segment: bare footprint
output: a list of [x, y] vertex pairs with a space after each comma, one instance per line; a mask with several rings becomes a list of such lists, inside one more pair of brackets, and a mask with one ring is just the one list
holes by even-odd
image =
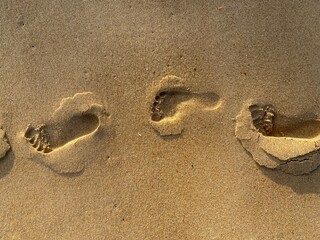
[[23, 136], [30, 144], [38, 154], [39, 161], [59, 173], [73, 173], [80, 172], [84, 167], [88, 153], [95, 143], [95, 136], [103, 131], [108, 122], [109, 116], [104, 107], [96, 97], [91, 92], [78, 93], [73, 97], [63, 99], [58, 108], [51, 117], [45, 124], [40, 124], [35, 126], [29, 125]]
[[150, 122], [153, 128], [163, 136], [180, 134], [184, 128], [184, 119], [195, 111], [215, 111], [221, 104], [220, 97], [216, 94], [211, 92], [205, 93], [192, 92], [189, 88], [186, 87], [184, 81], [178, 77], [169, 75], [163, 78], [160, 82], [160, 84], [153, 89], [153, 95], [150, 106]]
[[236, 128], [235, 132], [236, 136], [241, 142], [242, 146], [251, 154], [253, 158], [259, 165], [274, 169], [279, 169], [287, 173], [295, 175], [308, 174], [317, 168], [320, 164], [320, 122], [314, 115], [312, 120], [307, 116], [302, 116], [295, 118], [290, 118], [277, 114], [275, 108], [271, 105], [254, 104], [250, 101], [248, 101], [236, 119]]
[[4, 157], [5, 157], [6, 153], [10, 150], [10, 146], [7, 139], [5, 135], [5, 131], [1, 128], [0, 129], [0, 159]]

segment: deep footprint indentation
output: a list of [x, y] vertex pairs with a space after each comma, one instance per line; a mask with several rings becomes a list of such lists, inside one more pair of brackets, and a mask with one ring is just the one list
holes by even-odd
[[60, 107], [56, 110], [48, 121], [44, 124], [37, 125], [36, 127], [29, 125], [24, 134], [24, 138], [31, 144], [33, 148], [43, 156], [39, 160], [55, 171], [61, 173], [72, 173], [81, 171], [83, 169], [85, 161], [85, 153], [89, 152], [90, 146], [94, 144], [94, 136], [103, 130], [100, 130], [105, 126], [109, 116], [104, 107], [94, 95], [88, 92], [89, 93], [79, 93], [70, 98], [66, 98], [61, 101]]
[[45, 126], [47, 125], [42, 124], [44, 125], [40, 125], [37, 127], [36, 128], [29, 126], [28, 127], [26, 131], [24, 136], [35, 149], [40, 152], [47, 153], [51, 152], [52, 150], [51, 146], [49, 142], [49, 135], [45, 129]]
[[274, 107], [271, 105], [260, 106], [256, 105], [252, 105], [248, 107], [251, 113], [253, 124], [257, 129], [259, 132], [265, 135], [269, 135], [272, 133], [273, 129], [273, 119], [275, 115]]
[[185, 117], [191, 114], [192, 112], [200, 110], [210, 111], [215, 110], [221, 105], [220, 97], [214, 93], [203, 93], [193, 92], [188, 88], [185, 85], [182, 79], [175, 76], [166, 76], [161, 81], [159, 85], [150, 107], [150, 120], [152, 127], [162, 135], [173, 135], [180, 134], [184, 127], [183, 121]]
[[258, 130], [258, 131], [264, 135], [269, 136], [281, 137], [304, 138], [313, 138], [318, 136], [320, 132], [320, 121], [316, 119], [305, 119], [305, 116], [299, 116], [294, 118], [290, 118], [282, 115], [276, 114], [275, 108], [271, 105], [263, 105], [259, 106], [255, 104], [250, 106], [249, 107], [254, 125]]
[[242, 146], [251, 154], [253, 158], [259, 165], [274, 169], [279, 169], [287, 173], [298, 175], [309, 173], [317, 168], [320, 164], [320, 121], [316, 119], [307, 119], [304, 117], [290, 118], [278, 114], [272, 105], [267, 105], [251, 104], [250, 100], [244, 107], [241, 112], [237, 117], [236, 131], [235, 132], [237, 137], [241, 142]]

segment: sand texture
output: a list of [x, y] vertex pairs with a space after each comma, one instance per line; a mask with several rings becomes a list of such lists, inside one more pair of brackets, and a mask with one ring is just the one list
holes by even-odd
[[164, 240], [315, 240], [320, 239], [320, 155], [320, 3], [316, 0], [227, 0], [145, 0], [38, 0], [22, 1], [0, 0], [0, 240], [52, 240]]

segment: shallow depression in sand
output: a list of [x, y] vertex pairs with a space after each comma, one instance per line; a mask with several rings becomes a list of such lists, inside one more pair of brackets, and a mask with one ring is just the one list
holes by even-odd
[[174, 116], [177, 112], [178, 106], [184, 103], [188, 104], [187, 102], [191, 101], [196, 103], [199, 107], [205, 107], [209, 108], [215, 106], [220, 97], [214, 93], [193, 93], [186, 90], [177, 91], [176, 89], [171, 91], [162, 91], [156, 95], [155, 100], [151, 108], [151, 121], [159, 121], [166, 117], [170, 117]]
[[73, 140], [86, 135], [94, 131], [99, 125], [99, 120], [97, 116], [93, 114], [88, 113], [86, 114], [76, 115], [71, 117], [69, 120], [58, 125], [48, 126], [45, 128], [48, 133], [50, 137], [50, 144], [53, 149], [60, 147]]
[[106, 124], [110, 122], [110, 115], [97, 97], [92, 92], [86, 92], [82, 93], [77, 93], [72, 97], [62, 98], [60, 105], [48, 119], [45, 123], [34, 125], [30, 124], [24, 133], [24, 137], [38, 154], [32, 155], [39, 161], [58, 173], [73, 173], [81, 171], [84, 167], [89, 155], [95, 147], [95, 143], [99, 138], [95, 137], [99, 134], [100, 138], [105, 132], [106, 128]]
[[204, 92], [192, 91], [186, 84], [185, 80], [179, 77], [172, 75], [167, 75], [161, 79], [158, 85], [151, 90], [152, 95], [150, 95], [149, 105], [150, 113], [150, 125], [162, 136], [176, 135], [181, 134], [184, 128], [185, 124], [184, 122], [192, 115], [204, 116], [207, 114], [211, 114], [221, 106], [221, 100], [219, 95], [214, 92]]

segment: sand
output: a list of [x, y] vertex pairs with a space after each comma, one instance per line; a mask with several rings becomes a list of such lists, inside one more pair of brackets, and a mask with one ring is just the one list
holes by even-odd
[[320, 202], [320, 158], [319, 154], [320, 74], [320, 3], [316, 1], [201, 1], [108, 1], [34, 0], [26, 2], [5, 0], [0, 2], [0, 128], [0, 239], [237, 239], [320, 239], [320, 210], [316, 207]]

